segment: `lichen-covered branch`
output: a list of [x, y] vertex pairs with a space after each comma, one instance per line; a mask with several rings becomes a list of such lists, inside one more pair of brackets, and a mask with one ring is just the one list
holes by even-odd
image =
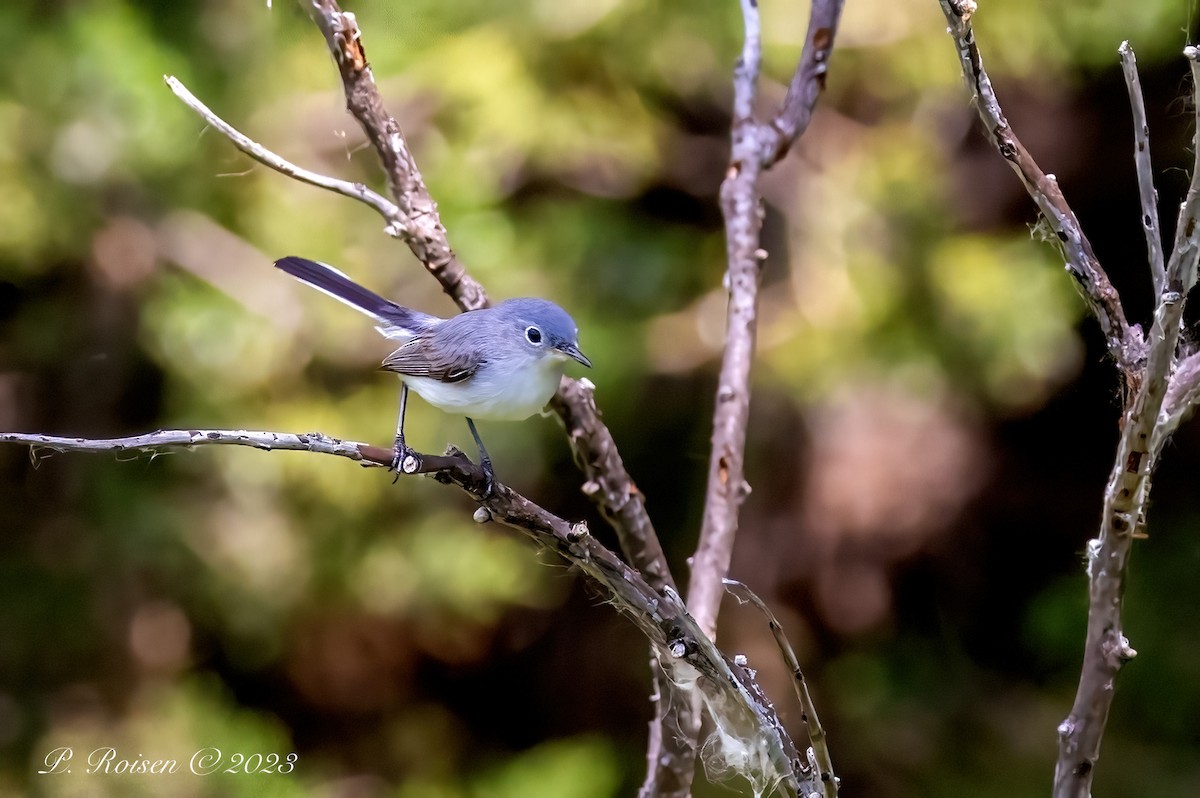
[[[1148, 339], [1126, 322], [1119, 297], [1097, 260], [1053, 177], [1043, 173], [1009, 127], [987, 77], [969, 20], [978, 8], [972, 0], [940, 0], [981, 119], [1001, 155], [1008, 160], [1059, 237], [1067, 267], [1081, 289], [1106, 338], [1108, 348], [1124, 378], [1126, 399], [1116, 457], [1106, 489], [1099, 536], [1088, 543], [1089, 610], [1081, 675], [1070, 715], [1058, 726], [1059, 748], [1054, 781], [1054, 798], [1088, 798], [1112, 701], [1117, 673], [1136, 653], [1123, 632], [1122, 603], [1126, 573], [1134, 539], [1144, 527], [1152, 477], [1163, 444], [1200, 396], [1200, 371], [1194, 355], [1181, 358], [1184, 300], [1196, 282], [1200, 244], [1200, 159], [1193, 170], [1193, 180], [1180, 211], [1170, 259], [1163, 264], [1147, 127], [1134, 54], [1126, 41], [1119, 49], [1131, 99], [1135, 130], [1135, 158], [1151, 276], [1156, 304]], [[1200, 74], [1200, 51], [1190, 46], [1184, 52], [1192, 67], [1193, 85]], [[1200, 145], [1200, 126], [1194, 143]]]
[[759, 280], [766, 253], [759, 248], [762, 211], [758, 184], [761, 171], [775, 163], [807, 128], [825, 79], [827, 65], [843, 4], [840, 0], [814, 0], [811, 6], [807, 38], [783, 106], [772, 120], [761, 124], [753, 116], [762, 56], [759, 12], [756, 0], [741, 0], [745, 31], [742, 52], [735, 67], [730, 165], [720, 191], [726, 232], [729, 298], [725, 344], [715, 401], [712, 442], [702, 526], [689, 583], [688, 606], [707, 633], [715, 635], [717, 617], [724, 588], [722, 580], [728, 574], [741, 506], [750, 490], [744, 475], [744, 453], [750, 402], [750, 374], [755, 351]]
[[[1055, 775], [1055, 798], [1088, 798], [1091, 786], [1119, 670], [1136, 654], [1123, 632], [1122, 601], [1126, 572], [1135, 534], [1144, 526], [1152, 477], [1162, 445], [1179, 420], [1170, 407], [1163, 413], [1173, 376], [1188, 371], [1180, 368], [1179, 345], [1182, 332], [1185, 298], [1196, 283], [1200, 243], [1200, 159], [1193, 169], [1193, 179], [1179, 213], [1177, 235], [1164, 273], [1165, 289], [1159, 294], [1149, 338], [1147, 360], [1125, 412], [1115, 463], [1106, 490], [1100, 535], [1088, 545], [1089, 607], [1083, 666], [1071, 713], [1059, 726], [1059, 753]], [[1193, 84], [1200, 73], [1200, 51], [1190, 46], [1183, 51], [1192, 68]], [[1198, 110], [1195, 142], [1200, 145], [1200, 114]], [[1122, 45], [1122, 56], [1129, 47]]]

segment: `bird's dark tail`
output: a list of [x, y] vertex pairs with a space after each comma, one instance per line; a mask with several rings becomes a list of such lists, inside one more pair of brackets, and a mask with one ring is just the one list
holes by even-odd
[[274, 265], [289, 275], [379, 321], [386, 332], [392, 330], [410, 334], [418, 332], [436, 321], [435, 317], [399, 305], [378, 295], [355, 282], [345, 274], [326, 264], [294, 256], [288, 256], [275, 261]]

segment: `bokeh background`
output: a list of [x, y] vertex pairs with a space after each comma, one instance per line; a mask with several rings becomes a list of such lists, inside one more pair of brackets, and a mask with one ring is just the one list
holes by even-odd
[[[1015, 178], [979, 134], [935, 0], [849, 0], [822, 105], [807, 136], [765, 181], [767, 260], [747, 466], [751, 485], [733, 570], [774, 606], [806, 666], [848, 794], [890, 797], [1047, 794], [1055, 753], [1055, 727], [1069, 710], [1081, 658], [1085, 605], [1082, 549], [1095, 528], [1116, 438], [1119, 387], [1101, 341]], [[434, 482], [392, 478], [333, 458], [222, 447], [155, 456], [39, 455], [11, 445], [0, 450], [0, 795], [598, 797], [631, 795], [642, 777], [649, 688], [643, 640], [574, 574], [507, 530], [471, 523], [471, 502]], [[432, 313], [454, 307], [369, 209], [255, 166], [182, 106], [161, 83], [174, 73], [232, 124], [305, 167], [381, 187], [380, 174], [344, 104], [323, 39], [295, 3], [230, 0], [10, 0], [0, 6], [0, 429], [100, 437], [178, 426], [304, 430], [388, 444], [397, 382], [373, 370], [388, 347], [360, 316], [272, 270], [270, 260], [291, 253], [330, 261], [381, 292]], [[715, 195], [726, 164], [731, 65], [741, 44], [737, 2], [632, 0], [421, 0], [353, 4], [376, 75], [413, 148], [460, 256], [496, 297], [543, 294], [568, 307], [580, 322], [600, 405], [653, 516], [680, 581], [697, 536], [723, 313], [723, 243]], [[1194, 27], [1194, 2], [984, 2], [976, 32], [1011, 122], [1046, 170], [1056, 173], [1134, 318], [1147, 319], [1149, 295], [1125, 93], [1115, 48], [1129, 37], [1140, 58], [1168, 235], [1191, 168], [1192, 89], [1180, 51]], [[1122, 673], [1097, 780], [1104, 795], [1200, 795], [1199, 429], [1189, 425], [1168, 450], [1156, 483], [1149, 538], [1136, 545], [1126, 600], [1129, 636], [1141, 655]], [[557, 422], [538, 419], [482, 427], [504, 481], [616, 545], [586, 500]], [[124, 757], [179, 758], [211, 745], [229, 754], [299, 754], [291, 775], [81, 775], [83, 756], [107, 745]], [[727, 601], [719, 633], [726, 652], [745, 653], [800, 741], [799, 713], [762, 618]], [[806, 31], [806, 3], [761, 0], [766, 48], [765, 112], [778, 103]], [[414, 402], [410, 442], [426, 451], [469, 442], [464, 424]], [[72, 775], [35, 775], [58, 746], [78, 752]]]

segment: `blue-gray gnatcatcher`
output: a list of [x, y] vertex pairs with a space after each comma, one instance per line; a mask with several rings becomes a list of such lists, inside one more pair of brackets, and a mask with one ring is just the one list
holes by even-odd
[[402, 381], [399, 414], [395, 438], [393, 467], [398, 469], [408, 451], [404, 435], [404, 420], [409, 386], [430, 404], [446, 412], [465, 416], [478, 450], [486, 480], [485, 495], [491, 493], [495, 479], [492, 463], [472, 419], [523, 420], [542, 410], [557, 389], [568, 359], [590, 367], [590, 360], [579, 350], [577, 325], [563, 309], [548, 300], [533, 298], [510, 299], [490, 308], [470, 311], [445, 319], [398, 305], [364, 288], [333, 267], [292, 255], [274, 262], [280, 270], [375, 319], [381, 335], [404, 342], [383, 360], [382, 369], [398, 373]]

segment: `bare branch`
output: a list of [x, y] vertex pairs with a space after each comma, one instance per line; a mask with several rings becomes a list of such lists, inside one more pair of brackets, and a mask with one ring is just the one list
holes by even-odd
[[329, 177], [300, 167], [290, 162], [243, 134], [216, 114], [173, 76], [164, 76], [165, 83], [180, 100], [226, 137], [240, 150], [258, 162], [287, 176], [308, 184], [323, 188], [364, 203], [373, 208], [388, 222], [388, 232], [394, 235], [402, 235], [405, 220], [396, 205], [362, 184]]
[[626, 472], [611, 435], [600, 419], [594, 396], [595, 386], [587, 378], [578, 380], [564, 377], [558, 393], [552, 398], [550, 405], [562, 422], [580, 467], [586, 478], [582, 489], [598, 506], [617, 534], [622, 550], [630, 561], [656, 589], [675, 588], [675, 583], [667, 567], [666, 558], [645, 508], [645, 497]]
[[1136, 65], [1136, 56], [1128, 41], [1123, 41], [1118, 49], [1130, 98], [1134, 129], [1135, 147], [1135, 161], [1142, 212], [1142, 224], [1147, 242], [1148, 259], [1152, 278], [1152, 283], [1155, 296], [1160, 295], [1166, 288], [1166, 279], [1158, 210], [1158, 195], [1154, 185], [1153, 173], [1150, 156], [1148, 127], [1142, 91]]
[[749, 377], [755, 347], [758, 284], [764, 256], [758, 249], [762, 215], [757, 185], [762, 163], [759, 139], [760, 129], [752, 115], [761, 61], [760, 18], [755, 0], [741, 0], [745, 30], [744, 48], [735, 68], [731, 164], [721, 188], [721, 205], [725, 220], [728, 262], [727, 279], [730, 293], [725, 344], [714, 413], [711, 454], [702, 527], [693, 561], [688, 597], [689, 608], [707, 634], [714, 639], [721, 597], [724, 591], [721, 581], [729, 571], [740, 508], [750, 489], [744, 478], [744, 455], [746, 428], [749, 414]]
[[157, 452], [169, 449], [202, 445], [225, 445], [248, 446], [268, 451], [275, 450], [307, 451], [344, 457], [364, 464], [387, 465], [391, 458], [390, 453], [385, 460], [377, 460], [364, 453], [364, 447], [375, 449], [364, 444], [328, 437], [320, 433], [295, 434], [246, 430], [198, 430], [162, 430], [141, 435], [107, 439], [94, 439], [45, 435], [37, 433], [0, 433], [0, 442], [30, 445], [35, 456], [39, 448], [58, 452], [75, 451], [98, 452]]
[[[176, 448], [189, 448], [200, 445], [223, 445], [248, 446], [266, 451], [305, 451], [313, 453], [335, 455], [359, 462], [363, 466], [391, 467], [394, 450], [368, 444], [328, 437], [318, 432], [301, 434], [245, 430], [161, 430], [141, 435], [107, 439], [94, 439], [53, 436], [36, 433], [0, 433], [0, 442], [30, 445], [35, 459], [40, 448], [54, 451], [125, 452], [161, 453]], [[483, 470], [452, 446], [446, 456], [412, 452], [401, 465], [401, 472], [408, 475], [432, 474], [441, 481], [454, 481], [481, 501], [487, 480]]]
[[[669, 589], [677, 592], [663, 551], [645, 508], [645, 498], [625, 470], [611, 435], [600, 421], [594, 398], [594, 387], [588, 379], [574, 380], [564, 377], [559, 392], [549, 403], [562, 422], [579, 466], [585, 475], [583, 490], [597, 505], [617, 534], [621, 550], [652, 587], [661, 592]], [[646, 776], [638, 794], [642, 798], [685, 798], [689, 796], [695, 768], [697, 737], [700, 725], [699, 709], [688, 696], [682, 695], [673, 681], [666, 675], [656, 654], [652, 650], [650, 662], [654, 716], [649, 723]]]
[[[1179, 360], [1185, 296], [1196, 282], [1200, 243], [1200, 159], [1193, 171], [1193, 181], [1180, 210], [1171, 258], [1163, 265], [1146, 121], [1134, 55], [1126, 42], [1119, 50], [1131, 98], [1135, 125], [1136, 161], [1145, 234], [1157, 302], [1148, 341], [1125, 320], [1119, 296], [1103, 272], [1054, 178], [1043, 173], [1009, 128], [986, 75], [969, 21], [976, 8], [971, 0], [940, 0], [969, 86], [975, 91], [978, 111], [999, 152], [1018, 173], [1034, 201], [1058, 234], [1067, 266], [1100, 323], [1110, 351], [1124, 378], [1128, 395], [1115, 462], [1106, 488], [1100, 536], [1088, 544], [1089, 607], [1084, 657], [1076, 696], [1070, 714], [1060, 725], [1054, 791], [1055, 798], [1086, 798], [1089, 794], [1119, 669], [1136, 654], [1122, 631], [1122, 594], [1133, 540], [1144, 526], [1152, 476], [1162, 446], [1200, 394], [1200, 371], [1193, 356]], [[1200, 74], [1200, 51], [1190, 46], [1183, 51], [1192, 65], [1193, 85]], [[1200, 145], [1200, 127], [1194, 143]]]
[[977, 7], [969, 0], [939, 0], [956, 46], [965, 80], [975, 96], [975, 105], [985, 130], [992, 143], [1021, 179], [1028, 193], [1050, 224], [1060, 243], [1067, 268], [1099, 323], [1109, 351], [1128, 381], [1144, 358], [1145, 344], [1140, 330], [1128, 324], [1119, 296], [1094, 253], [1054, 176], [1044, 173], [1010, 128], [999, 104], [983, 64], [969, 19]]
[[[583, 490], [597, 505], [617, 534], [620, 546], [627, 559], [640, 570], [649, 584], [659, 591], [676, 590], [665, 556], [645, 508], [645, 498], [625, 470], [611, 435], [600, 421], [594, 398], [594, 387], [589, 380], [574, 380], [564, 377], [559, 392], [549, 403], [562, 422], [579, 466], [585, 475]], [[695, 767], [697, 736], [700, 724], [699, 709], [689, 697], [680, 694], [674, 682], [666, 676], [656, 655], [652, 651], [650, 665], [653, 684], [652, 699], [655, 714], [649, 725], [647, 752], [647, 774], [638, 795], [642, 798], [688, 798]]]
[[802, 708], [803, 716], [811, 743], [817, 779], [825, 798], [836, 798], [841, 783], [834, 772], [826, 736], [816, 711], [815, 703], [794, 651], [774, 614], [755, 592], [744, 583], [736, 580], [724, 579], [723, 583], [728, 591], [740, 602], [752, 604], [765, 616], [781, 654], [792, 675], [797, 698]]
[[741, 0], [745, 31], [742, 53], [735, 67], [730, 166], [721, 188], [721, 206], [726, 228], [729, 300], [725, 344], [714, 412], [712, 446], [702, 527], [689, 585], [688, 606], [706, 632], [714, 636], [723, 588], [722, 581], [729, 569], [741, 506], [750, 489], [744, 478], [744, 452], [750, 400], [750, 374], [755, 348], [759, 281], [766, 254], [759, 246], [762, 213], [758, 182], [761, 172], [785, 153], [792, 141], [806, 129], [815, 103], [824, 84], [827, 65], [843, 3], [821, 0], [812, 3], [806, 42], [783, 108], [771, 122], [762, 125], [752, 117], [761, 63], [760, 19], [756, 0]]

